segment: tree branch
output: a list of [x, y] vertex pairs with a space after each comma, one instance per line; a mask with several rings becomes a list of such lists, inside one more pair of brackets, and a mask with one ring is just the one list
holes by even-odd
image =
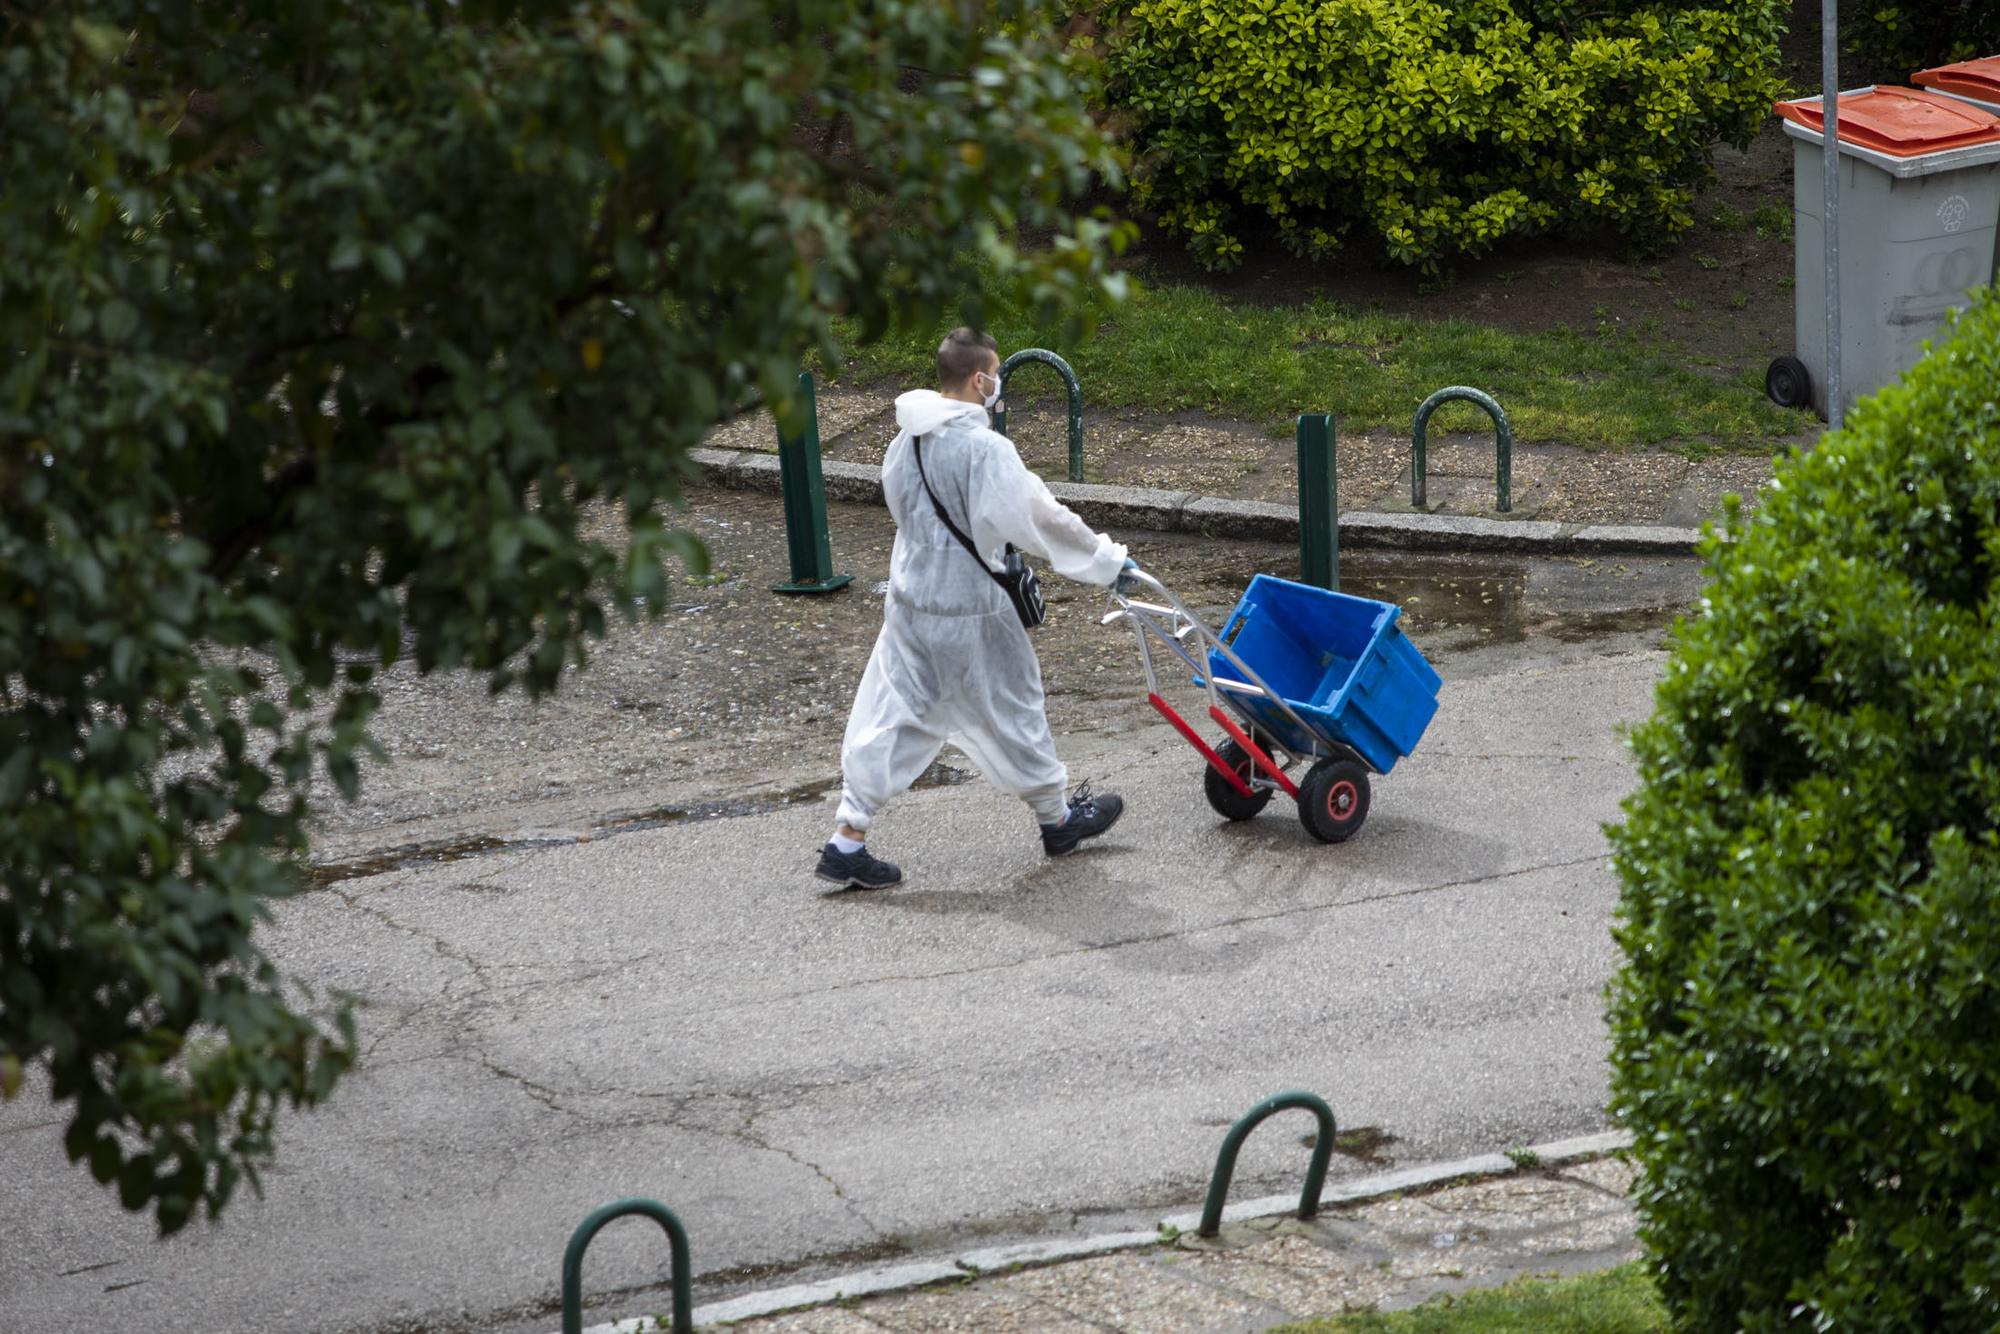
[[209, 577], [219, 581], [227, 577], [259, 544], [278, 531], [291, 498], [317, 480], [317, 460], [309, 456], [293, 461], [271, 480], [264, 509], [241, 524], [217, 545], [206, 570]]
[[[293, 461], [271, 478], [264, 508], [240, 524], [218, 543], [205, 571], [212, 579], [223, 580], [262, 543], [281, 530], [292, 498], [319, 480], [317, 458], [309, 454]], [[441, 367], [431, 364], [414, 371], [410, 381], [410, 400], [420, 408], [424, 397], [450, 377]], [[363, 421], [368, 430], [380, 433], [421, 416], [421, 411], [392, 417], [378, 411], [365, 414]]]
[[828, 174], [838, 179], [862, 186], [877, 193], [891, 193], [890, 180], [881, 173], [851, 160], [805, 148], [803, 155]]

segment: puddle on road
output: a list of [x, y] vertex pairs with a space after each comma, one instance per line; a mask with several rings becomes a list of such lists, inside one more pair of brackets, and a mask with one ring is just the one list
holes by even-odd
[[[773, 794], [761, 794], [720, 802], [667, 807], [592, 825], [591, 838], [695, 821], [764, 814], [806, 801], [815, 801], [840, 788], [840, 776], [836, 776]], [[937, 760], [910, 785], [914, 789], [957, 786], [971, 780], [973, 773]]]
[[591, 841], [615, 834], [636, 832], [685, 823], [763, 814], [805, 802], [818, 800], [839, 786], [838, 775], [832, 778], [780, 791], [711, 802], [668, 806], [591, 824], [588, 836], [573, 841]]
[[[1334, 1141], [1335, 1152], [1368, 1165], [1386, 1165], [1394, 1162], [1389, 1148], [1398, 1142], [1397, 1137], [1378, 1126], [1359, 1126], [1337, 1131]], [[1317, 1144], [1317, 1132], [1310, 1132], [1300, 1137], [1300, 1143], [1309, 1149]]]
[[1573, 614], [1537, 623], [1531, 628], [1564, 643], [1585, 643], [1604, 638], [1650, 630], [1665, 631], [1678, 616], [1692, 609], [1683, 607], [1642, 608]]
[[497, 853], [564, 845], [577, 840], [566, 838], [514, 839], [486, 836], [453, 843], [429, 844], [409, 844], [361, 858], [315, 865], [308, 868], [307, 883], [310, 889], [320, 889], [344, 881], [423, 866], [444, 864]]
[[[313, 890], [354, 879], [398, 871], [446, 864], [491, 855], [594, 842], [607, 837], [694, 822], [767, 814], [807, 802], [817, 802], [840, 787], [839, 775], [787, 789], [710, 802], [667, 806], [590, 823], [577, 832], [516, 837], [482, 836], [454, 842], [408, 844], [364, 857], [309, 867], [308, 884]], [[971, 771], [939, 761], [934, 763], [911, 785], [915, 788], [952, 787], [971, 781]]]
[[[1345, 553], [1340, 560], [1341, 591], [1401, 606], [1405, 628], [1414, 634], [1443, 634], [1465, 646], [1520, 643], [1536, 635], [1571, 641], [1666, 626], [1698, 598], [1701, 566], [1693, 560], [1657, 557], [1528, 557], [1503, 555], [1443, 555], [1370, 551]], [[1219, 544], [1205, 551], [1165, 545], [1145, 553], [1184, 601], [1218, 628], [1257, 574], [1296, 578], [1295, 557], [1289, 552]]]
[[578, 832], [544, 837], [512, 837], [483, 836], [455, 842], [406, 845], [370, 856], [312, 866], [308, 874], [309, 887], [316, 889], [349, 880], [391, 872], [445, 864], [490, 855], [595, 842], [603, 838], [691, 822], [765, 814], [808, 801], [816, 801], [840, 785], [837, 777], [777, 792], [757, 794], [712, 802], [666, 807], [591, 823]]
[[1513, 643], [1526, 639], [1528, 573], [1524, 564], [1478, 564], [1445, 558], [1403, 557], [1393, 561], [1351, 559], [1343, 564], [1342, 590], [1401, 606], [1405, 630], [1416, 635], [1431, 629], [1456, 629], [1488, 642]]
[[959, 786], [968, 782], [975, 776], [969, 771], [937, 760], [912, 784], [912, 788], [931, 788]]
[[[1433, 636], [1439, 648], [1454, 649], [1525, 642], [1532, 634], [1574, 644], [1627, 633], [1666, 629], [1676, 616], [1690, 609], [1699, 592], [1699, 566], [1692, 561], [1651, 558], [1628, 559], [1469, 557], [1363, 552], [1342, 557], [1341, 591], [1396, 604], [1403, 609], [1402, 626], [1415, 637]], [[1239, 587], [1248, 587], [1249, 574], [1242, 574]]]

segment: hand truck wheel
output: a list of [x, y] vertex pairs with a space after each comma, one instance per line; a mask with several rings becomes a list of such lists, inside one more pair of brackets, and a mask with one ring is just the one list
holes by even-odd
[[[1213, 766], [1204, 764], [1204, 792], [1211, 807], [1220, 815], [1232, 822], [1248, 821], [1258, 815], [1269, 802], [1273, 794], [1270, 789], [1253, 789], [1252, 796], [1245, 797], [1233, 788]], [[1255, 766], [1246, 752], [1232, 739], [1217, 747], [1217, 753], [1247, 784], [1256, 775]]]
[[1300, 787], [1298, 805], [1301, 822], [1313, 837], [1328, 844], [1344, 842], [1358, 832], [1367, 817], [1370, 800], [1370, 778], [1366, 766], [1352, 759], [1332, 758], [1319, 761], [1309, 772]]

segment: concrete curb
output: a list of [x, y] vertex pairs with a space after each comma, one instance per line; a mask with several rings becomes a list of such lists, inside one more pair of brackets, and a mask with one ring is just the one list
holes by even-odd
[[[1122, 1232], [970, 1250], [945, 1259], [912, 1262], [842, 1275], [816, 1282], [765, 1290], [694, 1309], [696, 1327], [709, 1327], [850, 1300], [964, 1280], [1019, 1267], [1033, 1267], [1163, 1244], [1166, 1229], [1192, 1233], [1200, 1223], [1199, 1209], [1165, 1216], [1158, 1230]], [[1470, 1179], [1501, 1177], [1603, 1157], [1629, 1148], [1633, 1138], [1623, 1130], [1534, 1145], [1508, 1154], [1495, 1153], [1401, 1169], [1331, 1184], [1320, 1194], [1323, 1208], [1351, 1205]], [[1299, 1206], [1296, 1193], [1238, 1202], [1224, 1209], [1225, 1223], [1290, 1214]], [[647, 1315], [589, 1327], [584, 1334], [655, 1334], [668, 1328]]]
[[[1340, 543], [1344, 549], [1387, 549], [1438, 553], [1503, 552], [1538, 555], [1695, 555], [1702, 537], [1701, 529], [1658, 525], [1585, 525], [1423, 513], [1346, 511], [1340, 515]], [[1298, 539], [1299, 518], [1295, 507], [1273, 503], [1196, 497], [1188, 493], [1131, 487], [1060, 482], [1051, 484], [1051, 492], [1094, 526], [1114, 532], [1135, 530], [1291, 542]], [[767, 452], [697, 449], [691, 455], [710, 484], [731, 489], [782, 493], [778, 457]], [[821, 468], [829, 499], [872, 504], [884, 504], [879, 467], [825, 460]]]

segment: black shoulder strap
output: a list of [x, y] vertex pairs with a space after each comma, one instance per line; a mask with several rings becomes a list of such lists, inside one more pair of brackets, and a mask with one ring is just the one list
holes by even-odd
[[912, 446], [921, 481], [932, 502], [937, 517], [950, 533], [979, 563], [981, 567], [998, 582], [999, 578], [970, 537], [955, 524], [928, 480], [923, 464], [921, 446], [921, 437], [913, 437]]

